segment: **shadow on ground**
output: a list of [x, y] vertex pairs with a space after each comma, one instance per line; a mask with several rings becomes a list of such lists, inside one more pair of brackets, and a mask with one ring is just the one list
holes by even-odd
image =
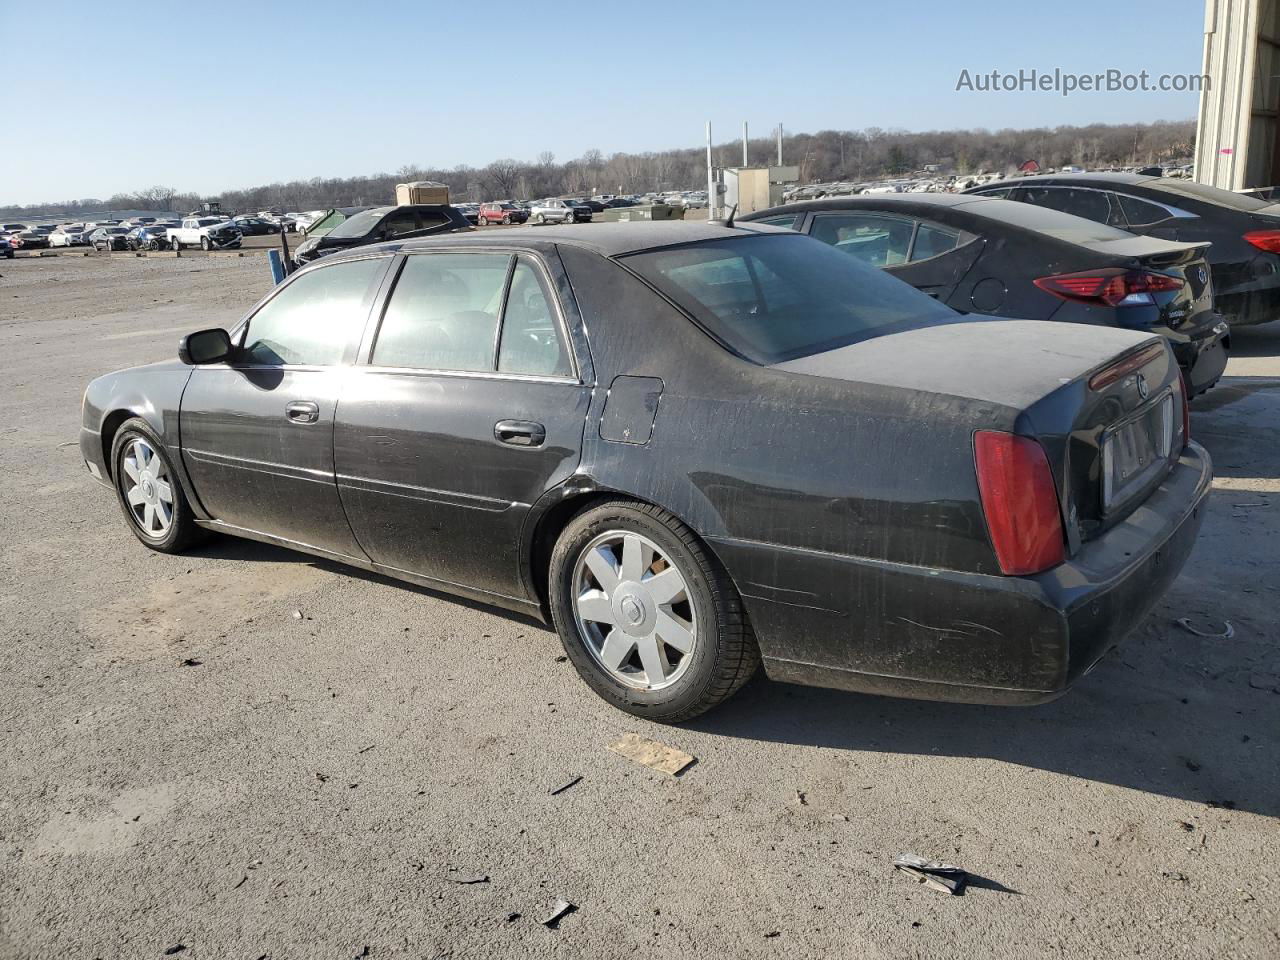
[[[722, 736], [850, 751], [991, 759], [1196, 802], [1250, 811], [1272, 817], [1280, 815], [1280, 793], [1275, 772], [1280, 766], [1275, 734], [1280, 725], [1280, 696], [1231, 684], [1201, 685], [1184, 697], [1156, 689], [1114, 658], [1107, 660], [1062, 699], [1040, 707], [990, 707], [901, 700], [756, 680], [719, 709], [689, 724], [696, 729]], [[1245, 719], [1240, 701], [1253, 694], [1263, 709], [1262, 718]]]

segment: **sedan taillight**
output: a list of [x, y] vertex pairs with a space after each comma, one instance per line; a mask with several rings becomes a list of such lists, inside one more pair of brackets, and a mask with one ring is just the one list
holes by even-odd
[[1037, 287], [1063, 299], [1111, 306], [1145, 304], [1153, 304], [1152, 293], [1176, 291], [1184, 286], [1184, 280], [1178, 277], [1147, 271], [1126, 270], [1119, 268], [1106, 268], [1098, 270], [1044, 277], [1033, 281]]
[[992, 545], [1001, 571], [1007, 575], [1024, 575], [1037, 573], [1062, 563], [1065, 558], [1064, 533], [1054, 480], [1043, 447], [1035, 440], [999, 431], [978, 431], [974, 436], [975, 465], [982, 505]]
[[1243, 235], [1243, 239], [1258, 249], [1271, 253], [1280, 253], [1280, 230], [1262, 230], [1249, 232]]

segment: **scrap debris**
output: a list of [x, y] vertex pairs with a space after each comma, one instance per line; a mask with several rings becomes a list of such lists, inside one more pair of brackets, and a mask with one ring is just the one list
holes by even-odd
[[893, 859], [893, 866], [934, 890], [952, 895], [962, 893], [967, 877], [966, 871], [956, 866], [936, 861], [931, 861], [912, 853], [901, 853]]
[[1189, 632], [1199, 637], [1211, 639], [1231, 639], [1234, 635], [1234, 629], [1232, 625], [1229, 621], [1224, 621], [1224, 625], [1225, 629], [1221, 632], [1203, 631], [1194, 626], [1188, 618], [1181, 618], [1175, 621], [1177, 624]]
[[465, 885], [471, 885], [488, 883], [490, 879], [488, 875], [478, 874], [465, 874], [446, 877], [450, 882]]
[[551, 914], [539, 922], [544, 926], [550, 929], [556, 929], [563, 918], [569, 914], [577, 910], [577, 906], [563, 899], [557, 899], [553, 906]]
[[583, 776], [579, 775], [573, 777], [569, 780], [561, 785], [550, 790], [550, 795], [555, 796], [569, 789], [582, 781]]
[[608, 749], [636, 762], [672, 776], [677, 776], [697, 760], [691, 755], [634, 733], [628, 733], [614, 743], [609, 745]]

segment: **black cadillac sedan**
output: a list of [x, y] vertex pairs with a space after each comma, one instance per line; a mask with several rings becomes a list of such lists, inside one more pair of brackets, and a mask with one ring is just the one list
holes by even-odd
[[188, 334], [173, 360], [105, 375], [88, 385], [79, 446], [89, 472], [114, 490], [129, 529], [147, 547], [173, 553], [212, 531], [273, 543], [541, 617], [554, 624], [582, 679], [619, 708], [663, 722], [686, 720], [727, 698], [763, 663], [772, 678], [894, 695], [991, 703], [1037, 703], [1059, 695], [1141, 619], [1178, 574], [1198, 534], [1212, 470], [1205, 451], [1189, 439], [1181, 379], [1166, 340], [1145, 332], [1040, 322], [967, 318], [881, 271], [790, 230], [681, 223], [621, 224], [463, 235], [385, 244], [328, 256], [275, 288], [234, 327]]
[[1005, 198], [1061, 211], [1125, 229], [1132, 233], [1179, 241], [1212, 244], [1207, 255], [1213, 274], [1217, 307], [1232, 325], [1252, 325], [1280, 318], [1280, 205], [1183, 179], [1127, 174], [1096, 173], [1029, 177], [989, 184], [972, 189], [969, 193]]
[[798, 202], [746, 215], [740, 220], [788, 227], [813, 236], [850, 255], [889, 272], [960, 311], [1009, 317], [1111, 326], [1153, 332], [1169, 340], [1193, 396], [1210, 388], [1224, 373], [1229, 343], [1228, 324], [1214, 308], [1214, 290], [1205, 257], [1208, 244], [1178, 243], [1151, 237], [1140, 237], [1072, 215], [1000, 199], [950, 194], [881, 194]]

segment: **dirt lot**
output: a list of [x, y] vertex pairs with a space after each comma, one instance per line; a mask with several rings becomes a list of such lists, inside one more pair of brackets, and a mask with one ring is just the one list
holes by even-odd
[[[684, 728], [658, 728], [610, 710], [577, 680], [552, 633], [531, 623], [277, 549], [225, 539], [183, 558], [155, 555], [134, 542], [108, 493], [88, 478], [76, 448], [81, 390], [97, 373], [170, 355], [180, 331], [234, 320], [270, 283], [264, 257], [187, 259], [59, 258], [0, 263], [0, 348], [6, 415], [0, 429], [0, 958], [114, 958], [595, 957], [1151, 957], [1256, 958], [1280, 956], [1280, 326], [1238, 334], [1227, 380], [1194, 407], [1193, 432], [1213, 453], [1218, 479], [1203, 534], [1184, 574], [1129, 641], [1063, 700], [1041, 708], [1001, 709], [896, 701], [755, 681], [724, 708]], [[894, 874], [888, 861], [904, 849], [951, 860], [987, 879], [951, 899]], [[654, 737], [699, 757], [680, 779], [653, 772], [605, 749], [629, 730]], [[579, 906], [555, 931], [538, 924], [559, 896]], [[1182, 616], [1211, 631], [1231, 621], [1234, 639], [1202, 639], [1174, 624]]]

